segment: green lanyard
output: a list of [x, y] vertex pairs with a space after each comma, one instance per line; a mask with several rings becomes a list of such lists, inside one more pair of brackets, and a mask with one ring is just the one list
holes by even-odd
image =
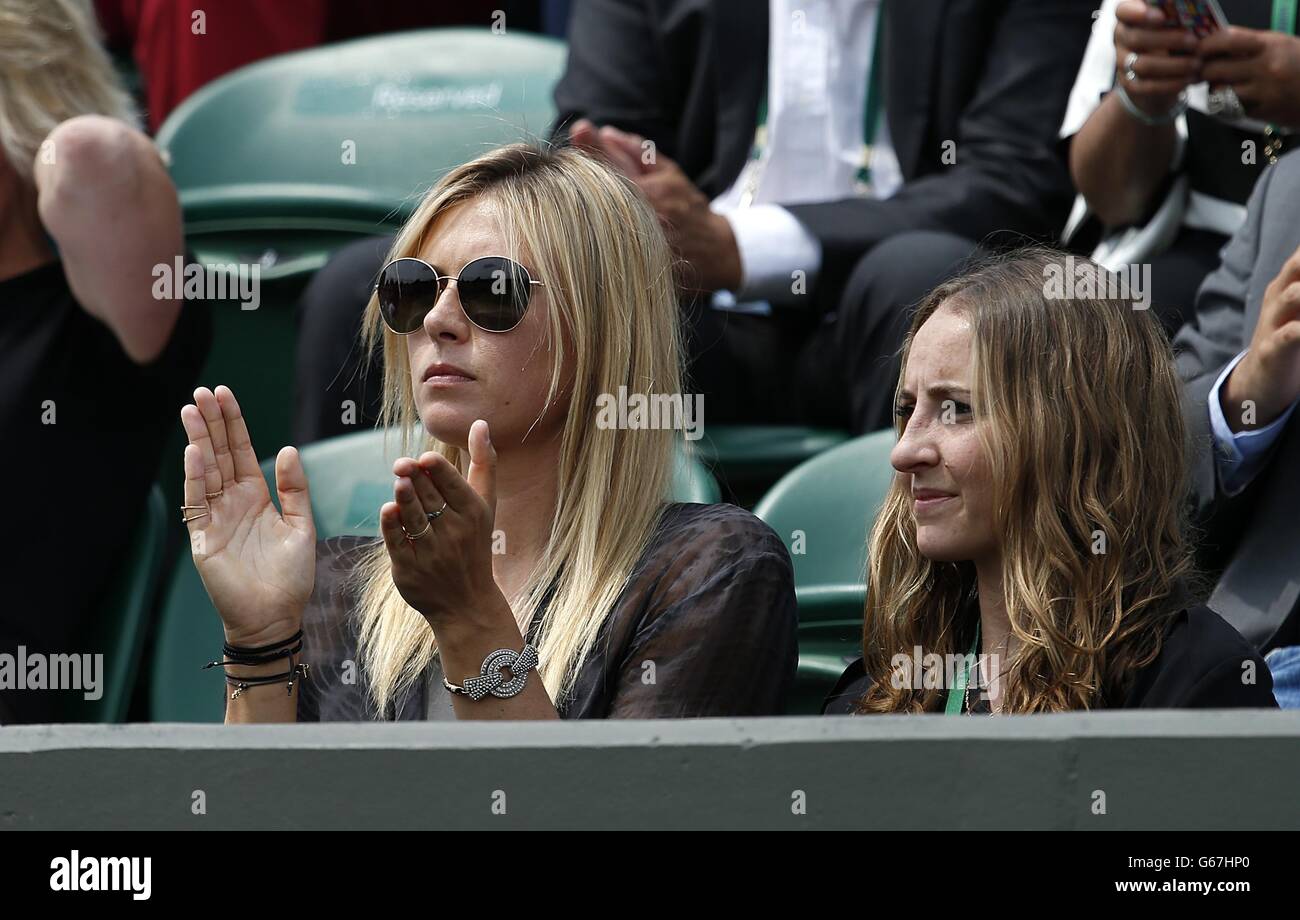
[[980, 641], [980, 625], [977, 620], [974, 640], [969, 653], [963, 660], [962, 667], [959, 673], [954, 676], [954, 685], [949, 691], [946, 702], [945, 715], [960, 715], [964, 707], [971, 660], [978, 654]]
[[[881, 117], [881, 54], [884, 29], [885, 1], [881, 0], [878, 10], [864, 107], [863, 138], [860, 164], [856, 174], [856, 181], [865, 188], [869, 188], [871, 183], [871, 165], [874, 141]], [[767, 146], [768, 95], [765, 89], [759, 108], [758, 121], [749, 160], [756, 161], [761, 158]], [[749, 204], [757, 188], [750, 187], [744, 192], [743, 203]], [[756, 177], [753, 186], [757, 184]]]
[[1296, 25], [1297, 7], [1297, 0], [1273, 0], [1271, 29], [1275, 31], [1284, 32], [1288, 34], [1294, 34]]

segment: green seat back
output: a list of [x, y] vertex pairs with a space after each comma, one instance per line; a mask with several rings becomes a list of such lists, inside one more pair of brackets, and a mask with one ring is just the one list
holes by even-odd
[[848, 663], [861, 654], [861, 631], [865, 598], [866, 540], [872, 523], [895, 473], [888, 458], [897, 437], [892, 430], [882, 430], [844, 443], [802, 464], [781, 479], [755, 507], [755, 514], [773, 527], [791, 551], [800, 619], [800, 664], [791, 712], [816, 713], [823, 697]]
[[273, 57], [230, 73], [199, 90], [172, 113], [158, 133], [158, 145], [166, 152], [181, 199], [189, 238], [200, 259], [262, 260], [264, 277], [315, 271], [333, 249], [350, 238], [395, 229], [441, 173], [505, 142], [546, 138], [555, 114], [550, 92], [564, 65], [564, 44], [556, 39], [516, 32], [496, 34], [476, 27], [413, 31], [370, 37]]
[[155, 485], [150, 492], [118, 570], [105, 593], [103, 602], [72, 647], [77, 653], [103, 654], [101, 697], [97, 700], [86, 700], [81, 693], [62, 692], [60, 704], [61, 719], [72, 722], [120, 723], [125, 721], [138, 670], [150, 613], [160, 587], [166, 534], [165, 501], [161, 489]]
[[[219, 655], [223, 639], [219, 620], [188, 552], [183, 551], [172, 575], [164, 604], [152, 670], [151, 715], [154, 722], [214, 722], [223, 719], [222, 681], [218, 670], [200, 671], [201, 665]], [[310, 486], [314, 519], [319, 539], [346, 534], [378, 536], [378, 508], [392, 497], [392, 463], [400, 447], [400, 438], [391, 433], [386, 448], [382, 430], [369, 430], [302, 447], [301, 455]], [[718, 487], [707, 470], [684, 452], [678, 455], [671, 496], [674, 501], [709, 503], [718, 500]], [[274, 496], [274, 456], [261, 465]]]
[[782, 476], [801, 463], [847, 440], [849, 435], [841, 431], [791, 426], [716, 425], [706, 427], [704, 436], [695, 444], [700, 457], [711, 470], [731, 497], [739, 504], [748, 507], [756, 501]]

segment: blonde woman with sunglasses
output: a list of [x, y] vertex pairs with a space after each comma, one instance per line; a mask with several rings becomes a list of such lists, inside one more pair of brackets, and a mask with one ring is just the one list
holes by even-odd
[[304, 469], [294, 447], [281, 449], [274, 466], [283, 514], [272, 505], [234, 393], [200, 389], [181, 415], [190, 441], [184, 455], [186, 513], [196, 564], [224, 624], [228, 722], [409, 719], [528, 719], [779, 714], [791, 684], [797, 659], [791, 565], [780, 539], [752, 515], [731, 505], [672, 504], [665, 500], [681, 430], [612, 428], [596, 424], [601, 394], [683, 394], [676, 296], [670, 253], [656, 218], [632, 185], [580, 151], [517, 145], [498, 149], [452, 171], [432, 190], [397, 237], [366, 310], [366, 352], [383, 338], [384, 426], [403, 433], [423, 429], [419, 451], [405, 438], [393, 467], [394, 495], [380, 510], [382, 538], [342, 537], [316, 542]]

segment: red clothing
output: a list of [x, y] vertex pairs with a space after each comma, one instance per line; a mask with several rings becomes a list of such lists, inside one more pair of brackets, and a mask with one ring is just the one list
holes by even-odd
[[144, 85], [149, 131], [155, 132], [169, 113], [195, 90], [223, 74], [264, 57], [317, 45], [324, 41], [328, 0], [280, 0], [272, 4], [261, 0], [222, 0], [218, 3], [189, 0], [95, 0], [110, 42], [123, 37], [129, 42]]

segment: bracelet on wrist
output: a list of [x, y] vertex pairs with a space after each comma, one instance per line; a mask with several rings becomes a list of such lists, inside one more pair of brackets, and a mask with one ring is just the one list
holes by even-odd
[[[202, 670], [221, 667], [227, 685], [235, 688], [229, 699], [235, 700], [250, 687], [278, 683], [287, 683], [287, 694], [291, 696], [295, 680], [308, 677], [310, 665], [293, 660], [304, 648], [303, 632], [300, 628], [296, 633], [284, 640], [256, 647], [236, 646], [227, 642], [223, 644], [223, 659], [218, 659], [203, 665]], [[233, 676], [226, 670], [230, 665], [252, 667], [273, 663], [284, 659], [288, 660], [289, 669], [281, 673], [265, 675]]]
[[[534, 670], [539, 662], [537, 649], [526, 642], [520, 653], [508, 648], [498, 649], [490, 653], [483, 661], [479, 675], [467, 678], [461, 686], [450, 683], [444, 675], [443, 686], [452, 694], [469, 696], [473, 701], [479, 701], [489, 695], [504, 699], [517, 695], [524, 689], [529, 671]], [[510, 669], [511, 677], [508, 681], [503, 678], [502, 669]]]
[[1172, 123], [1188, 109], [1188, 101], [1186, 91], [1180, 92], [1177, 100], [1171, 108], [1165, 112], [1155, 116], [1150, 115], [1141, 109], [1128, 94], [1121, 82], [1116, 82], [1113, 89], [1125, 110], [1131, 117], [1148, 126], [1159, 126]]

